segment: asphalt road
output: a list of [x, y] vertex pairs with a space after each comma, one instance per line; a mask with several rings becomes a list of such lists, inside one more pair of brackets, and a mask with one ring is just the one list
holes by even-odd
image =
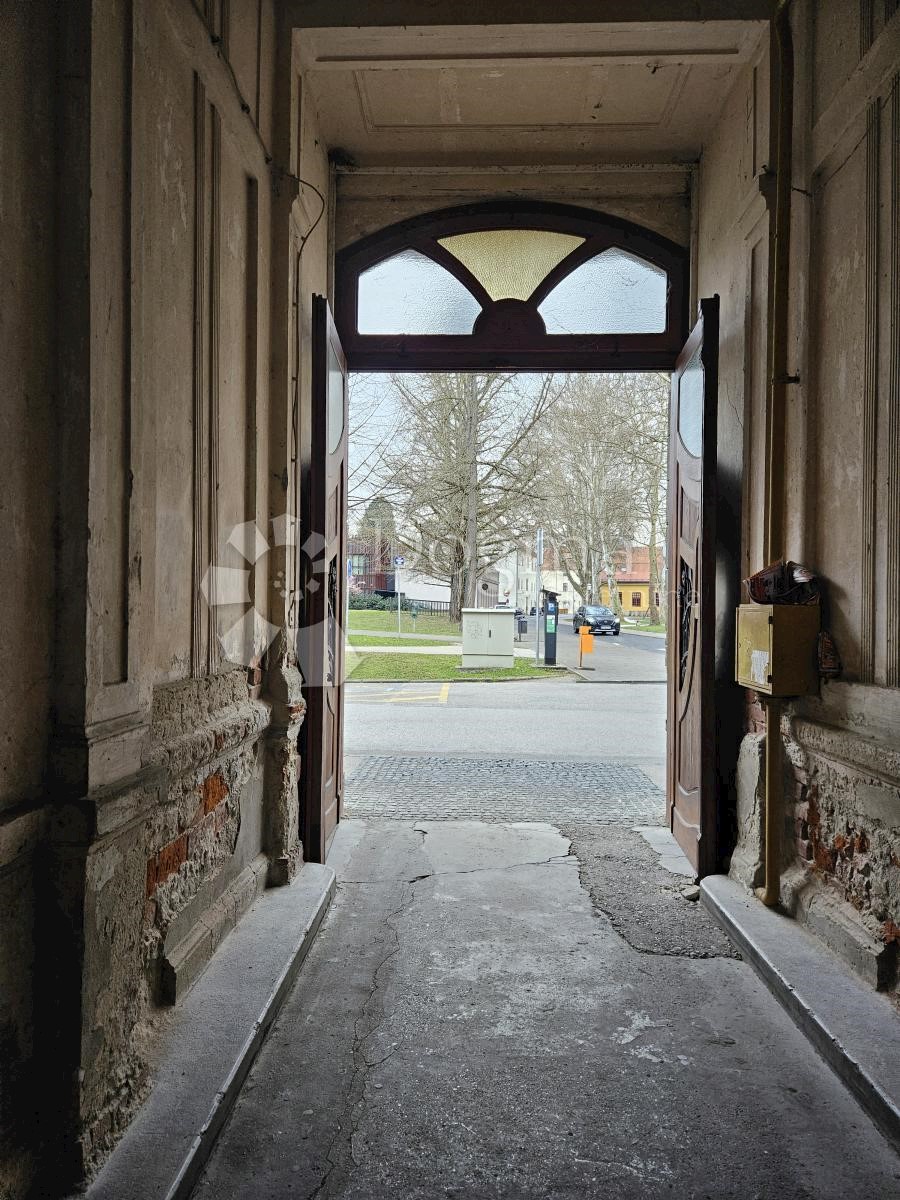
[[346, 685], [345, 750], [348, 775], [360, 755], [522, 756], [531, 758], [633, 762], [661, 787], [664, 782], [665, 728], [665, 688], [659, 684], [614, 684], [594, 688], [563, 674], [560, 678], [496, 683], [350, 684]]

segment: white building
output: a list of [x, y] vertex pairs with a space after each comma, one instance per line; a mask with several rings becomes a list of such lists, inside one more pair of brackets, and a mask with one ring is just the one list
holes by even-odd
[[558, 597], [559, 609], [560, 613], [573, 612], [582, 604], [583, 600], [579, 592], [575, 590], [563, 571], [545, 568], [542, 573], [541, 585], [544, 590], [551, 590], [557, 593]]
[[537, 571], [536, 559], [533, 549], [520, 547], [511, 551], [495, 565], [499, 576], [498, 596], [499, 602], [508, 602], [511, 607], [519, 607], [528, 612], [532, 606], [536, 605]]

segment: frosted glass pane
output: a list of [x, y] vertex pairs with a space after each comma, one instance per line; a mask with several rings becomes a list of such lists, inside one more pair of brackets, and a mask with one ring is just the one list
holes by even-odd
[[664, 332], [666, 324], [667, 275], [664, 270], [619, 249], [610, 249], [584, 263], [563, 279], [542, 302], [538, 310], [544, 321], [548, 334], [599, 334]]
[[333, 346], [329, 341], [327, 389], [327, 451], [330, 455], [338, 448], [344, 431], [344, 397], [345, 381], [338, 358]]
[[470, 334], [481, 309], [472, 294], [447, 270], [416, 250], [405, 250], [373, 266], [361, 274], [359, 280], [357, 329], [362, 334]]
[[702, 431], [703, 417], [704, 375], [700, 350], [698, 346], [680, 377], [678, 392], [678, 426], [679, 436], [687, 452], [697, 459], [702, 453]]
[[508, 298], [527, 300], [547, 274], [584, 241], [583, 237], [546, 231], [509, 229], [469, 233], [439, 239], [440, 244], [458, 258], [479, 281], [493, 300]]

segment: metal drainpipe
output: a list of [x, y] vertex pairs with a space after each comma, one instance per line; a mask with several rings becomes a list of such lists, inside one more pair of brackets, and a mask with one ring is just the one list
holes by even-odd
[[[773, 19], [778, 68], [778, 99], [772, 297], [768, 344], [768, 393], [765, 564], [783, 555], [784, 514], [784, 445], [787, 363], [793, 112], [794, 58], [789, 12], [791, 0], [779, 0]], [[760, 897], [766, 906], [777, 906], [780, 897], [783, 810], [783, 750], [781, 734], [782, 702], [775, 697], [767, 701], [765, 789], [765, 884]]]

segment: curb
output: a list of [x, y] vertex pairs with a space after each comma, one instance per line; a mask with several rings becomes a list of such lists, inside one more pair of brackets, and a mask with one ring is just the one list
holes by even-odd
[[335, 892], [335, 871], [318, 864], [305, 864], [292, 884], [265, 892], [226, 939], [173, 1016], [173, 1025], [164, 1038], [150, 1096], [86, 1193], [87, 1200], [188, 1200], [236, 1101], [251, 1066], [293, 984]]
[[727, 876], [713, 875], [700, 882], [701, 900], [776, 998], [896, 1150], [900, 1153], [900, 1022], [891, 1001], [859, 980], [839, 959], [788, 916], [763, 905]]

